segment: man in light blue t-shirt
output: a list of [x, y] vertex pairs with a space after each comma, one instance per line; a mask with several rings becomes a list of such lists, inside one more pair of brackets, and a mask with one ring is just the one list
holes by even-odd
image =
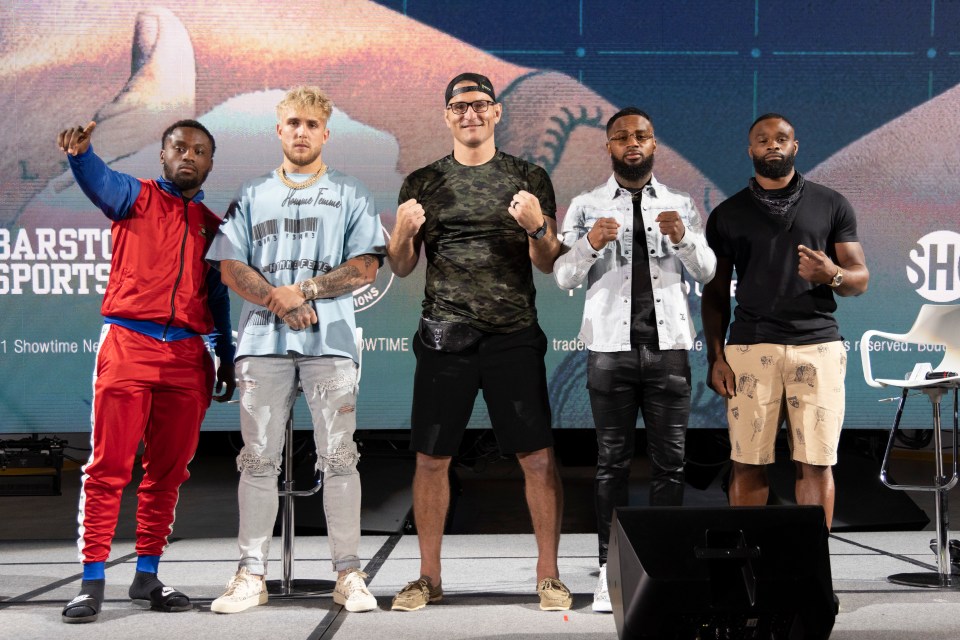
[[366, 587], [358, 556], [361, 493], [354, 433], [356, 425], [357, 355], [352, 291], [373, 282], [385, 252], [384, 236], [371, 193], [361, 182], [326, 166], [320, 154], [329, 136], [330, 100], [317, 87], [296, 87], [277, 105], [277, 132], [285, 155], [279, 169], [243, 185], [206, 257], [221, 270], [223, 282], [243, 298], [237, 353], [237, 371], [241, 397], [241, 430], [245, 446], [238, 457], [240, 526], [238, 540], [241, 553], [239, 569], [223, 595], [212, 603], [211, 611], [231, 614], [267, 602], [264, 574], [278, 505], [277, 482], [287, 420], [300, 383], [313, 418], [319, 469], [324, 476], [323, 497], [333, 569], [339, 573], [333, 597], [350, 612], [374, 610], [377, 603]]

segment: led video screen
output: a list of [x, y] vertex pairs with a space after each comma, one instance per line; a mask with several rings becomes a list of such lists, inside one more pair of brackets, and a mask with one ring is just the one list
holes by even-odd
[[[872, 279], [866, 295], [839, 300], [839, 316], [848, 356], [846, 428], [888, 427], [895, 403], [878, 403], [885, 394], [864, 384], [857, 342], [867, 329], [906, 332], [921, 304], [960, 300], [960, 179], [960, 2], [895, 0], [806, 1], [726, 0], [720, 2], [551, 0], [470, 2], [348, 0], [297, 5], [249, 0], [198, 3], [181, 0], [126, 1], [15, 0], [0, 7], [0, 118], [4, 132], [0, 169], [0, 434], [88, 431], [92, 373], [100, 324], [99, 306], [111, 265], [110, 224], [79, 191], [54, 140], [59, 129], [97, 120], [93, 147], [114, 168], [145, 179], [159, 176], [160, 132], [179, 118], [198, 118], [216, 135], [215, 167], [204, 187], [208, 206], [223, 214], [241, 183], [281, 164], [273, 108], [287, 88], [299, 84], [320, 84], [335, 103], [324, 161], [361, 179], [373, 192], [387, 234], [393, 227], [399, 189], [405, 175], [450, 152], [453, 143], [443, 122], [443, 89], [450, 78], [465, 70], [490, 76], [505, 110], [495, 136], [501, 149], [542, 165], [553, 177], [561, 221], [571, 198], [610, 177], [603, 125], [618, 108], [634, 104], [651, 114], [657, 132], [655, 175], [661, 182], [691, 194], [704, 217], [723, 199], [744, 187], [753, 170], [746, 152], [748, 126], [757, 115], [773, 110], [789, 115], [800, 143], [796, 166], [807, 178], [841, 191], [853, 203]], [[353, 294], [365, 345], [357, 426], [364, 429], [408, 429], [414, 360], [410, 347], [423, 294], [423, 260], [414, 273], [401, 280], [385, 264], [375, 283]], [[537, 306], [549, 343], [546, 359], [555, 427], [592, 428], [586, 389], [586, 355], [577, 337], [585, 291], [561, 291], [551, 276], [536, 274]], [[725, 427], [722, 403], [705, 385], [706, 362], [701, 333], [693, 350], [693, 427]], [[916, 361], [940, 362], [937, 351], [895, 351], [883, 341], [874, 357], [889, 377], [905, 374]], [[213, 404], [204, 429], [238, 429], [238, 406]], [[689, 297], [698, 330], [700, 287], [691, 283]], [[470, 426], [484, 427], [488, 417], [479, 401]], [[234, 328], [241, 301], [234, 297]]]

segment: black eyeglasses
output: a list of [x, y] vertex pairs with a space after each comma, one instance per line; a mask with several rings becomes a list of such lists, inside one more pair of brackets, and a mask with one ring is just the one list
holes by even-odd
[[628, 142], [631, 138], [635, 138], [638, 144], [642, 144], [654, 138], [654, 136], [650, 134], [645, 134], [638, 131], [631, 133], [623, 132], [609, 138], [608, 141], [620, 144]]
[[467, 112], [468, 108], [472, 108], [475, 113], [481, 113], [486, 112], [489, 107], [497, 103], [483, 99], [471, 102], [452, 102], [445, 107], [457, 115], [462, 115]]

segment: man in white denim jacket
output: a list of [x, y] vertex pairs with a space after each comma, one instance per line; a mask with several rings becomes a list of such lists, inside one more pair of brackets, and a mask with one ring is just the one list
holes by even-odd
[[650, 116], [633, 106], [617, 112], [607, 123], [607, 148], [613, 164], [613, 174], [606, 183], [573, 199], [562, 225], [563, 252], [553, 267], [559, 287], [570, 290], [588, 281], [580, 338], [588, 346], [588, 388], [599, 448], [595, 490], [601, 573], [593, 604], [594, 611], [612, 611], [606, 585], [606, 560], [613, 509], [628, 504], [628, 483], [638, 414], [642, 411], [653, 473], [650, 494], [651, 506], [682, 505], [685, 436], [690, 409], [690, 371], [687, 351], [692, 347], [695, 333], [682, 274], [685, 269], [691, 278], [703, 284], [713, 278], [717, 259], [705, 241], [701, 219], [690, 196], [659, 183], [652, 174], [656, 141]]

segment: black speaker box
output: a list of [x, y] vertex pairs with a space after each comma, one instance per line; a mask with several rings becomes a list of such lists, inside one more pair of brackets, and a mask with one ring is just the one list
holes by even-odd
[[829, 638], [836, 616], [824, 512], [820, 506], [772, 506], [700, 508], [676, 507], [623, 508], [616, 511], [612, 526], [607, 568], [607, 579], [618, 636], [622, 639], [690, 640], [723, 639], [750, 640], [817, 640]]

